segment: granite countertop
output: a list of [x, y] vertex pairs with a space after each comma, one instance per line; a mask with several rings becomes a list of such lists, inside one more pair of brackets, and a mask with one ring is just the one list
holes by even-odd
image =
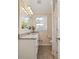
[[20, 39], [34, 39], [38, 38], [38, 33], [22, 33], [24, 34], [19, 34], [18, 37]]

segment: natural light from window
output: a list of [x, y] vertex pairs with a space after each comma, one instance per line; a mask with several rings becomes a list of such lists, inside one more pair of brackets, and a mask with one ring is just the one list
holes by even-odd
[[41, 17], [36, 17], [36, 30], [39, 31], [46, 31], [47, 29], [47, 16], [39, 16]]

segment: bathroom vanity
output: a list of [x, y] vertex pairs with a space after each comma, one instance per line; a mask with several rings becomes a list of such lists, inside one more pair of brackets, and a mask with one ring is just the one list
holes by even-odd
[[19, 35], [19, 54], [18, 52], [19, 56], [19, 59], [37, 59], [38, 47], [38, 33], [32, 33], [28, 34], [25, 34]]

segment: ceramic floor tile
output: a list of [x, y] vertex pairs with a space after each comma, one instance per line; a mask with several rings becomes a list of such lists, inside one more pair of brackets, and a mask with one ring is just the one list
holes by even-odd
[[53, 59], [53, 57], [51, 53], [52, 49], [52, 47], [50, 46], [40, 46], [39, 48], [38, 55], [38, 59]]

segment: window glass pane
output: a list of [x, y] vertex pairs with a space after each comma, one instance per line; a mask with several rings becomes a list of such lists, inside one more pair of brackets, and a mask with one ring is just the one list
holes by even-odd
[[22, 29], [27, 29], [28, 28], [29, 18], [30, 17], [22, 17], [22, 26], [21, 24]]
[[46, 31], [47, 29], [47, 17], [45, 16], [41, 16], [43, 17], [37, 17], [36, 20], [36, 30], [39, 31]]

